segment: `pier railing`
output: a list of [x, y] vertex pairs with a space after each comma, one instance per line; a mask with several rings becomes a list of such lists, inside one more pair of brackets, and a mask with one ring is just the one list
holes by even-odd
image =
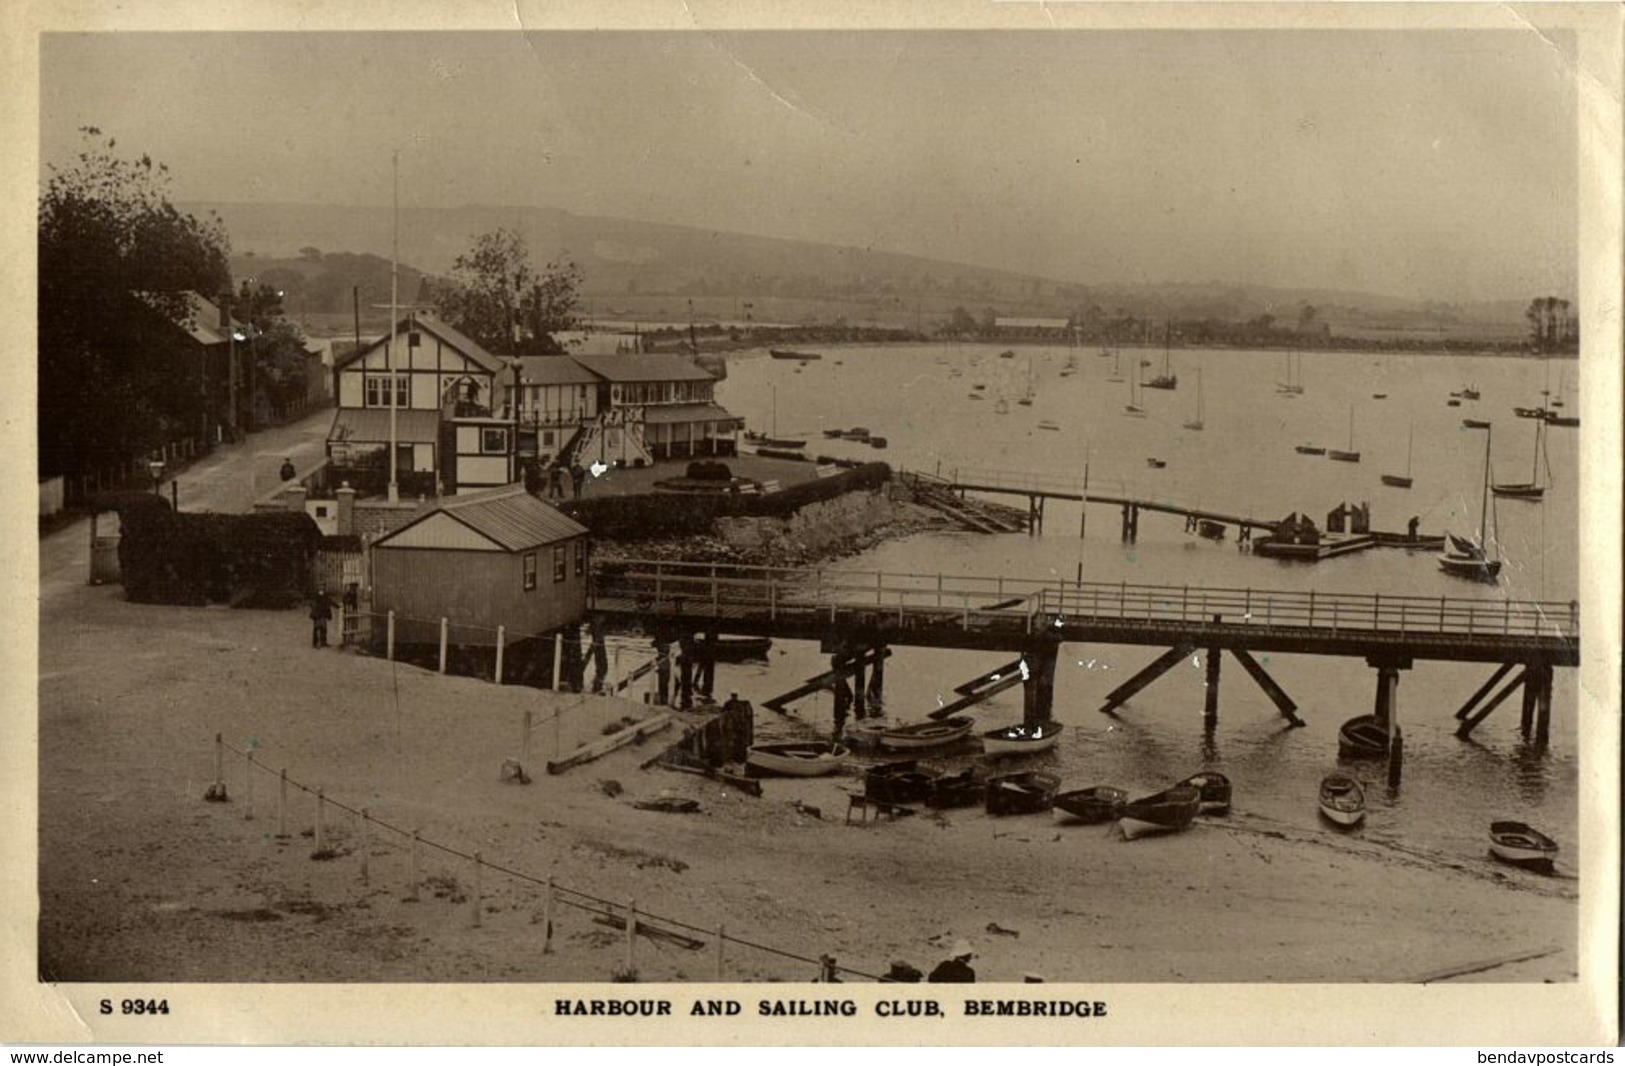
[[588, 591], [592, 607], [632, 613], [700, 618], [777, 620], [784, 619], [946, 624], [1031, 633], [1056, 624], [1163, 623], [1313, 630], [1326, 633], [1445, 634], [1572, 640], [1579, 638], [1578, 604], [1569, 603], [1153, 585], [819, 568], [784, 568], [627, 560], [595, 562]]

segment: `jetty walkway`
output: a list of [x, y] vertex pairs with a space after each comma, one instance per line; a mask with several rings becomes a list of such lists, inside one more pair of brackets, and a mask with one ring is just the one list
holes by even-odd
[[[777, 568], [628, 560], [595, 562], [589, 580], [588, 612], [671, 634], [735, 633], [815, 640], [840, 659], [823, 684], [883, 661], [890, 645], [1005, 651], [1017, 654], [1027, 695], [1026, 714], [1033, 721], [1048, 717], [1059, 646], [1067, 642], [1160, 647], [1165, 653], [1110, 694], [1102, 711], [1112, 711], [1197, 649], [1207, 650], [1207, 717], [1216, 716], [1220, 652], [1235, 658], [1289, 720], [1301, 725], [1296, 706], [1254, 656], [1254, 652], [1360, 657], [1378, 671], [1377, 713], [1384, 718], [1397, 707], [1397, 677], [1419, 660], [1496, 663], [1498, 671], [1458, 712], [1463, 736], [1519, 687], [1525, 689], [1525, 717], [1545, 739], [1553, 668], [1578, 666], [1580, 653], [1579, 605], [1570, 603], [1091, 582], [820, 568]], [[1489, 690], [1515, 669], [1520, 671], [1492, 698]], [[703, 641], [696, 635], [693, 647], [703, 656]]]

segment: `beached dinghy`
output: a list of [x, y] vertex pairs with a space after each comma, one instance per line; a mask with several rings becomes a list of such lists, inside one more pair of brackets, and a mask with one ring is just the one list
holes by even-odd
[[1320, 814], [1335, 825], [1346, 828], [1356, 826], [1364, 819], [1366, 806], [1364, 788], [1358, 780], [1346, 774], [1332, 773], [1323, 778], [1320, 785], [1318, 801]]
[[843, 766], [849, 753], [845, 747], [827, 742], [812, 741], [753, 745], [748, 750], [747, 765], [757, 771], [785, 776], [810, 777], [832, 774]]
[[[1348, 758], [1374, 758], [1387, 756], [1389, 743], [1387, 726], [1374, 715], [1361, 715], [1346, 721], [1339, 729], [1339, 755]], [[1401, 735], [1396, 726], [1395, 735]]]
[[1118, 825], [1125, 839], [1132, 840], [1144, 835], [1175, 832], [1186, 829], [1192, 824], [1200, 804], [1200, 792], [1195, 786], [1178, 785], [1163, 792], [1125, 803], [1119, 811]]
[[1222, 815], [1230, 813], [1232, 786], [1228, 778], [1223, 774], [1216, 771], [1204, 771], [1188, 778], [1179, 784], [1195, 787], [1199, 794], [1199, 804], [1198, 813], [1204, 815]]
[[1527, 869], [1549, 872], [1559, 849], [1556, 842], [1544, 834], [1521, 822], [1507, 820], [1492, 822], [1490, 829], [1492, 855], [1501, 862]]
[[1054, 721], [1045, 721], [1033, 725], [1019, 724], [989, 731], [981, 734], [985, 754], [992, 756], [1019, 755], [1030, 754], [1048, 750], [1053, 747], [1063, 727], [1061, 723]]
[[1115, 820], [1128, 795], [1124, 790], [1108, 786], [1097, 786], [1057, 793], [1053, 802], [1053, 820], [1059, 824], [1097, 824]]
[[891, 750], [916, 750], [944, 746], [958, 741], [967, 736], [974, 726], [974, 720], [968, 717], [957, 716], [938, 721], [927, 721], [885, 728], [878, 735], [879, 746]]
[[968, 769], [958, 774], [941, 776], [934, 779], [925, 800], [927, 806], [934, 809], [947, 809], [977, 806], [983, 803], [986, 790], [985, 784], [975, 778], [972, 770]]
[[880, 802], [899, 804], [923, 802], [930, 793], [933, 782], [932, 776], [919, 770], [917, 762], [911, 760], [872, 767], [865, 773], [865, 797]]
[[1059, 786], [1059, 779], [1056, 775], [1035, 771], [1025, 771], [990, 777], [986, 783], [985, 809], [988, 814], [998, 816], [1035, 813], [1050, 808]]

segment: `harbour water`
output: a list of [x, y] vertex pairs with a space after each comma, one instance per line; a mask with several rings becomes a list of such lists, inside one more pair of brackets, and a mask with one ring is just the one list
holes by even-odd
[[[1109, 376], [1162, 372], [1162, 349], [1122, 348], [1119, 358], [1101, 357], [1098, 348], [1024, 347], [1002, 360], [999, 345], [825, 348], [822, 361], [799, 364], [752, 353], [732, 358], [718, 400], [754, 427], [766, 427], [776, 404], [778, 435], [809, 437], [809, 453], [869, 459], [926, 472], [985, 467], [1089, 479], [1091, 490], [1158, 497], [1264, 519], [1303, 511], [1320, 526], [1338, 503], [1369, 502], [1373, 528], [1403, 532], [1414, 515], [1423, 533], [1474, 534], [1479, 525], [1486, 433], [1461, 426], [1463, 417], [1492, 421], [1492, 478], [1525, 482], [1533, 469], [1535, 422], [1513, 416], [1513, 406], [1537, 406], [1567, 378], [1567, 411], [1577, 412], [1574, 363], [1515, 358], [1308, 352], [1301, 357], [1302, 395], [1284, 399], [1285, 356], [1278, 352], [1175, 350], [1176, 391], [1142, 390], [1145, 419], [1125, 416], [1129, 388]], [[1378, 549], [1309, 565], [1264, 559], [1238, 550], [1233, 528], [1222, 543], [1198, 539], [1177, 516], [1142, 514], [1137, 543], [1121, 544], [1119, 509], [1092, 505], [1081, 539], [1079, 504], [1049, 501], [1042, 536], [939, 533], [890, 542], [839, 564], [850, 569], [1076, 579], [1151, 584], [1568, 602], [1579, 597], [1577, 468], [1580, 429], [1549, 429], [1538, 478], [1548, 486], [1543, 503], [1490, 499], [1490, 536], [1505, 562], [1499, 585], [1478, 585], [1442, 573], [1433, 553]], [[1264, 665], [1299, 705], [1306, 728], [1291, 729], [1233, 659], [1223, 661], [1218, 728], [1203, 734], [1204, 652], [1156, 681], [1113, 717], [1096, 713], [1107, 692], [1157, 656], [1161, 649], [1068, 644], [1056, 679], [1056, 715], [1067, 727], [1056, 750], [1029, 763], [1059, 772], [1069, 788], [1105, 783], [1147, 793], [1208, 766], [1233, 778], [1238, 812], [1302, 826], [1315, 826], [1317, 782], [1337, 764], [1336, 731], [1343, 720], [1372, 710], [1376, 673], [1361, 660], [1275, 654]], [[1389, 792], [1380, 764], [1344, 764], [1366, 780], [1371, 811], [1363, 835], [1442, 857], [1483, 859], [1489, 820], [1506, 817], [1534, 823], [1561, 841], [1564, 869], [1578, 869], [1576, 671], [1556, 671], [1550, 747], [1537, 752], [1518, 735], [1519, 697], [1508, 699], [1466, 741], [1454, 737], [1455, 711], [1489, 676], [1492, 666], [1419, 661], [1400, 678], [1399, 704], [1407, 742], [1403, 785]], [[886, 667], [886, 714], [912, 721], [954, 697], [952, 688], [1007, 656], [899, 647]], [[828, 667], [810, 643], [779, 641], [768, 664], [719, 667], [719, 686], [762, 700]], [[795, 718], [759, 714], [764, 732], [805, 735], [830, 729], [830, 699], [822, 695], [794, 704]], [[989, 727], [1020, 720], [1020, 689], [1010, 690], [972, 710]], [[821, 437], [821, 429], [859, 425], [888, 438], [887, 451]], [[1350, 412], [1357, 465], [1296, 453], [1298, 443], [1350, 449]], [[1406, 473], [1408, 444], [1413, 489], [1384, 487], [1379, 475]], [[1205, 429], [1184, 429], [1195, 410], [1200, 369]], [[978, 757], [968, 751], [931, 762], [954, 770]], [[1446, 405], [1465, 386], [1477, 387], [1482, 399]], [[1033, 404], [1015, 403], [1027, 392], [1030, 360]], [[1061, 375], [1073, 354], [1077, 372]]]

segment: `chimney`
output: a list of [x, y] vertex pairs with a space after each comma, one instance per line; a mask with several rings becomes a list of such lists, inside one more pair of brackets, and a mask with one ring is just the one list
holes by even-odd
[[354, 508], [356, 492], [346, 480], [335, 492], [337, 503], [337, 534], [341, 536], [351, 536], [355, 534]]

